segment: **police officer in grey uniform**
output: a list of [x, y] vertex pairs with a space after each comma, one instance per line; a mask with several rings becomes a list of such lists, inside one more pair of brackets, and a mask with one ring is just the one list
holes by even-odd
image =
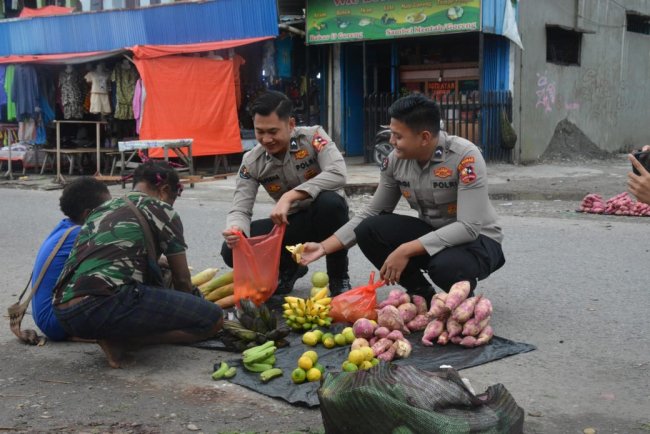
[[[486, 165], [479, 149], [469, 141], [440, 131], [440, 110], [435, 102], [419, 94], [398, 99], [390, 108], [391, 143], [395, 148], [382, 164], [379, 184], [370, 204], [331, 237], [319, 243], [307, 243], [302, 258], [304, 264], [357, 243], [364, 254], [380, 271], [381, 277], [389, 284], [399, 283], [411, 293], [421, 295], [429, 300], [435, 291], [420, 270], [426, 270], [435, 285], [447, 292], [456, 281], [469, 280], [473, 291], [478, 280], [485, 278], [505, 263], [501, 246], [502, 232], [497, 222], [497, 215], [489, 200]], [[410, 207], [418, 212], [418, 218], [392, 213], [401, 197], [405, 198]]]
[[[250, 108], [258, 144], [243, 156], [237, 181], [232, 208], [227, 216], [226, 229], [223, 234], [225, 240], [221, 253], [225, 263], [232, 267], [232, 248], [239, 239], [232, 233], [238, 230], [251, 237], [269, 233], [275, 225], [287, 224], [282, 246], [323, 239], [331, 235], [349, 220], [348, 207], [343, 190], [346, 180], [346, 169], [344, 159], [335, 144], [320, 126], [296, 127], [291, 113], [293, 108], [290, 100], [282, 93], [269, 91], [257, 98]], [[327, 257], [326, 263], [331, 292], [335, 294], [350, 288], [348, 269], [347, 248]], [[283, 248], [280, 263], [280, 278], [276, 293], [290, 293], [296, 280], [307, 273], [307, 266], [296, 264], [287, 250]], [[253, 207], [260, 184], [277, 203], [268, 218], [251, 222]]]

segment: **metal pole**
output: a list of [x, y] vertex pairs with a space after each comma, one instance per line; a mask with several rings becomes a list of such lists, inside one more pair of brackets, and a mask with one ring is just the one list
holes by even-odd
[[310, 53], [309, 45], [305, 44], [305, 58], [306, 66], [305, 64], [306, 86], [306, 116], [305, 125], [311, 125], [310, 108], [310, 70], [309, 66], [310, 60], [309, 51]]
[[367, 90], [367, 80], [366, 59], [366, 43], [364, 40], [362, 43], [362, 55], [363, 61], [362, 65], [363, 71], [363, 96], [365, 97], [368, 95]]
[[[484, 71], [483, 72], [484, 64], [484, 34], [481, 30], [479, 33], [479, 101], [482, 107], [481, 114], [482, 115], [486, 113], [485, 104], [486, 103], [484, 95], [484, 81], [483, 77]], [[478, 136], [478, 141], [477, 145], [482, 148], [484, 152], [488, 151], [482, 147], [484, 146], [483, 139], [483, 130], [485, 120], [484, 116], [480, 116], [480, 120]]]

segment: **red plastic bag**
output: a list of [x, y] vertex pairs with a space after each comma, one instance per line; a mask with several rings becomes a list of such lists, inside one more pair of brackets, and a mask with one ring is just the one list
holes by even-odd
[[259, 306], [271, 297], [277, 288], [282, 244], [286, 225], [276, 226], [268, 234], [247, 239], [242, 233], [238, 233], [239, 240], [233, 249], [233, 265], [234, 301], [239, 307], [239, 300], [246, 298], [252, 301]]
[[374, 282], [375, 271], [371, 272], [369, 281], [367, 285], [352, 289], [337, 296], [332, 299], [331, 304], [330, 317], [336, 322], [346, 322], [353, 323], [360, 318], [365, 318], [375, 320], [377, 319], [376, 304], [376, 289], [384, 285], [384, 281]]

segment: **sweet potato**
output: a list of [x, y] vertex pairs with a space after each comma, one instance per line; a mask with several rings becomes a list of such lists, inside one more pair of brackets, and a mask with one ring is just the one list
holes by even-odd
[[460, 341], [460, 345], [468, 348], [472, 348], [476, 346], [477, 339], [474, 337], [470, 336], [466, 336]]
[[377, 307], [377, 309], [382, 309], [382, 308], [390, 305], [396, 307], [400, 305], [400, 296], [405, 293], [401, 290], [397, 289], [392, 289], [389, 293], [388, 297], [380, 303]]
[[451, 311], [455, 310], [468, 296], [471, 289], [470, 282], [468, 281], [461, 281], [454, 284], [450, 289], [448, 295], [446, 299], [445, 304]]
[[408, 340], [404, 339], [396, 340], [393, 345], [395, 348], [395, 356], [399, 358], [408, 358], [411, 353], [412, 349], [412, 345]]
[[431, 301], [431, 306], [427, 314], [428, 317], [434, 319], [444, 319], [449, 315], [450, 311], [446, 306], [444, 301], [440, 298], [434, 296]]
[[490, 341], [494, 334], [493, 330], [491, 325], [487, 325], [481, 332], [476, 340], [476, 341], [475, 345], [478, 346], [486, 344]]
[[476, 304], [474, 311], [474, 316], [479, 322], [492, 315], [493, 309], [492, 305], [489, 299], [483, 296]]
[[404, 337], [401, 331], [397, 330], [393, 330], [385, 337], [393, 341], [396, 341], [402, 339], [404, 339]]
[[426, 315], [422, 314], [421, 314], [419, 315], [418, 315], [411, 321], [407, 324], [406, 325], [411, 332], [421, 331], [425, 329], [430, 320]]
[[390, 330], [399, 330], [408, 335], [410, 332], [405, 326], [399, 311], [395, 306], [389, 305], [379, 310], [378, 314], [378, 318], [377, 322], [379, 326], [387, 327]]
[[407, 323], [413, 319], [414, 319], [417, 314], [417, 308], [415, 304], [408, 302], [410, 303], [404, 303], [397, 307], [399, 311], [404, 323]]
[[421, 315], [426, 313], [428, 311], [427, 306], [426, 299], [423, 297], [418, 295], [414, 295], [413, 297], [412, 295], [412, 301], [414, 305], [415, 303], [417, 310], [417, 315]]
[[385, 338], [381, 338], [373, 345], [371, 347], [373, 351], [376, 356], [381, 354], [386, 351], [392, 346], [394, 342], [392, 340]]
[[393, 360], [397, 349], [395, 345], [391, 345], [386, 351], [376, 356], [377, 358], [386, 362], [389, 362]]
[[375, 336], [371, 338], [368, 342], [369, 346], [373, 347], [372, 346], [381, 338]]
[[446, 328], [449, 334], [450, 339], [456, 336], [459, 336], [462, 332], [463, 326], [456, 321], [451, 318], [449, 318], [446, 323]]
[[377, 327], [374, 332], [374, 336], [378, 337], [379, 338], [383, 338], [387, 337], [390, 332], [390, 331], [388, 328], [384, 327]]
[[476, 303], [480, 300], [481, 296], [469, 298], [462, 302], [452, 313], [451, 318], [462, 324], [469, 320], [472, 317]]
[[450, 341], [455, 344], [460, 344], [463, 338], [461, 337], [463, 336], [457, 335], [456, 336], [450, 337]]
[[478, 336], [481, 331], [487, 326], [491, 317], [487, 316], [489, 317], [483, 319], [482, 321], [478, 321], [476, 317], [470, 318], [463, 326], [462, 334], [466, 336]]
[[433, 346], [433, 340], [437, 338], [442, 332], [444, 330], [445, 322], [437, 319], [428, 324], [424, 332], [423, 336], [421, 340], [422, 344], [426, 346]]
[[404, 292], [401, 295], [400, 293], [399, 302], [400, 302], [398, 306], [403, 304], [410, 303], [411, 301], [410, 295], [408, 293]]
[[449, 339], [449, 335], [447, 330], [444, 330], [439, 336], [437, 342], [437, 343], [441, 345], [445, 345], [448, 343]]

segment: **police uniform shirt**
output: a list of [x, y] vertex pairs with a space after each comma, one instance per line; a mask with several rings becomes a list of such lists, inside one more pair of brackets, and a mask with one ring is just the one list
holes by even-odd
[[336, 145], [319, 125], [309, 127], [296, 127], [292, 134], [288, 150], [283, 157], [279, 159], [267, 153], [264, 147], [259, 143], [243, 156], [236, 184], [232, 208], [227, 217], [226, 227], [239, 226], [245, 234], [249, 234], [253, 208], [259, 185], [263, 186], [269, 195], [277, 202], [284, 193], [293, 189], [306, 192], [310, 197], [292, 204], [289, 213], [294, 213], [309, 206], [321, 191], [336, 191], [343, 196], [343, 188], [346, 182], [346, 168], [344, 160]]
[[503, 237], [501, 229], [497, 223], [497, 215], [489, 200], [486, 164], [478, 148], [470, 142], [457, 136], [449, 136], [442, 130], [439, 134], [439, 142], [429, 162], [422, 168], [416, 160], [397, 159], [393, 151], [385, 158], [381, 168], [379, 185], [369, 205], [335, 233], [336, 237], [348, 248], [356, 242], [354, 228], [365, 218], [394, 210], [400, 198], [404, 197], [412, 208], [418, 212], [419, 218], [433, 226], [433, 231], [419, 238], [430, 257], [447, 247], [458, 245], [473, 241], [481, 234], [501, 243]]

